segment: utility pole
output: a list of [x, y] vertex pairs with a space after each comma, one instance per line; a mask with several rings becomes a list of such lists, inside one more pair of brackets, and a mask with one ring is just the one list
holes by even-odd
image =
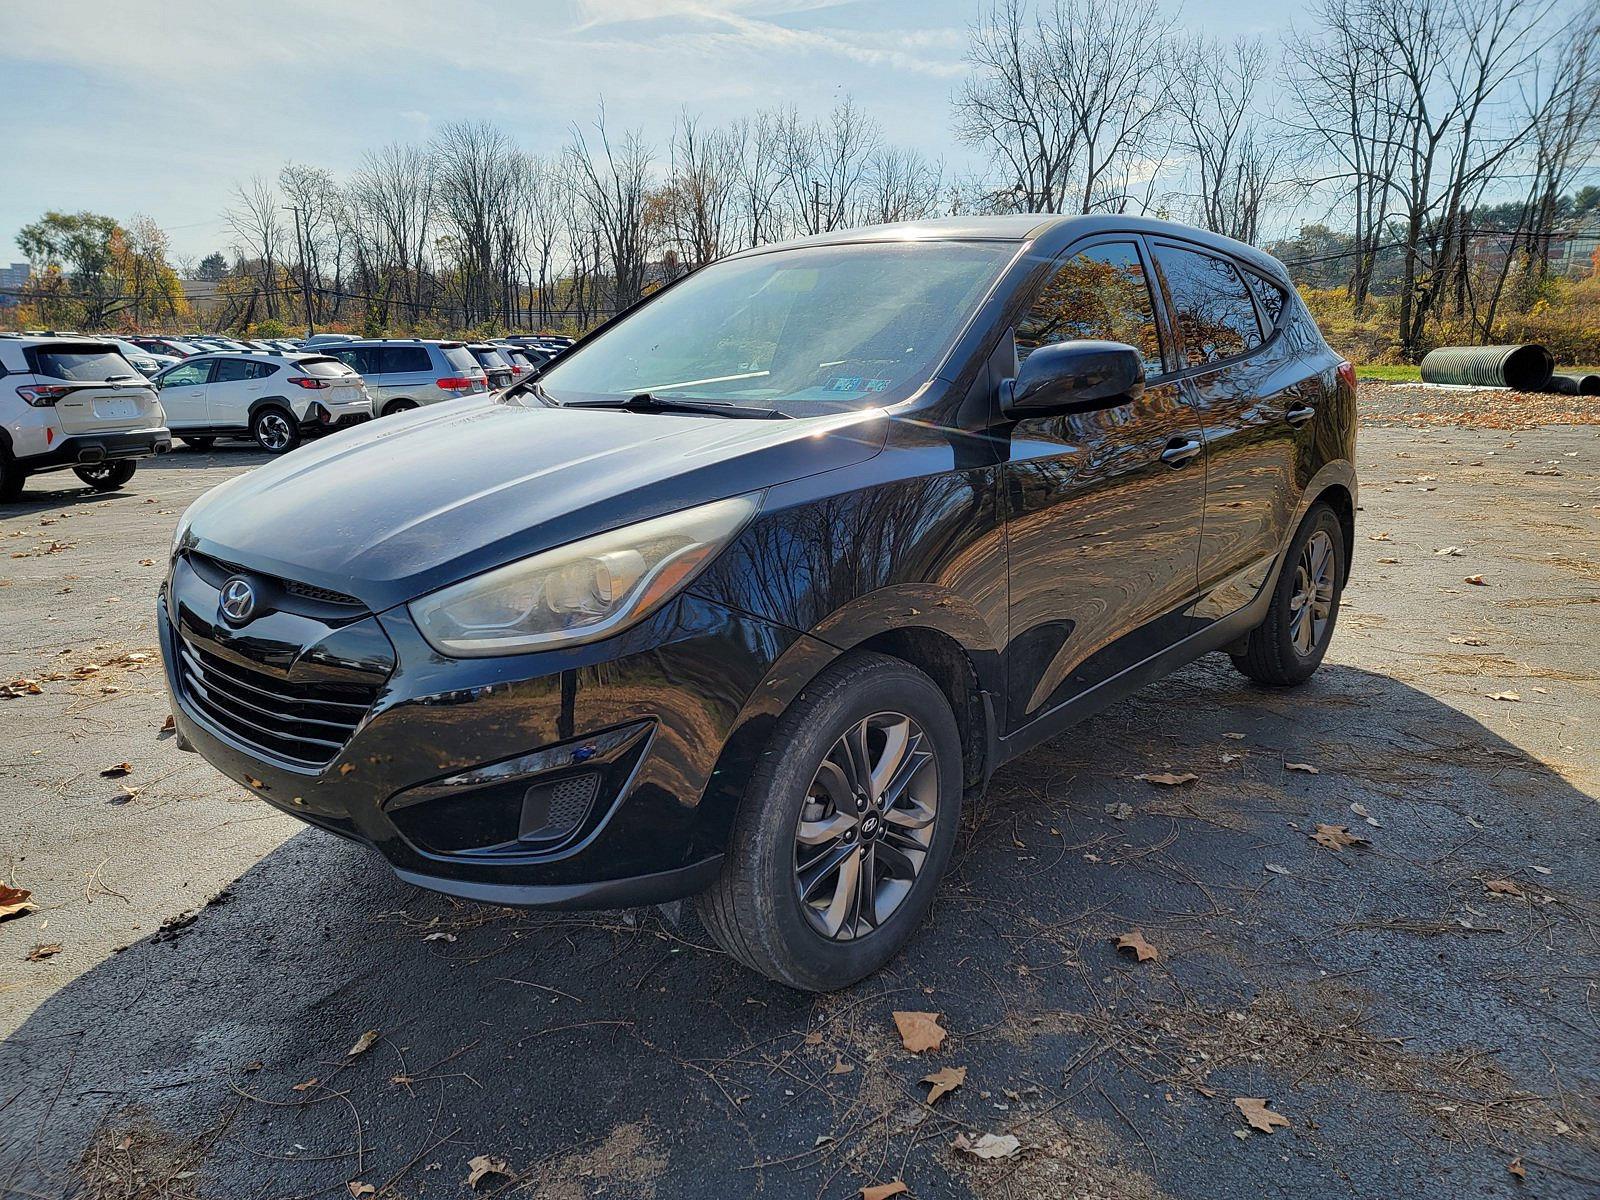
[[814, 232], [818, 233], [822, 232], [821, 215], [821, 182], [813, 179], [813, 218]]
[[307, 266], [308, 257], [306, 244], [302, 236], [301, 210], [299, 206], [282, 206], [294, 214], [297, 247], [300, 255], [301, 285], [307, 333], [307, 338], [314, 336], [314, 330], [309, 276]]

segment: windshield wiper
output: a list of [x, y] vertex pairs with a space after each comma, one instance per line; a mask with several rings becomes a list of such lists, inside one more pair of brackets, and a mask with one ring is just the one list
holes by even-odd
[[640, 392], [625, 400], [617, 399], [562, 403], [565, 408], [601, 408], [643, 413], [655, 413], [708, 415], [740, 419], [792, 419], [788, 414], [772, 409], [747, 407], [724, 402], [694, 401], [660, 397], [648, 392]]

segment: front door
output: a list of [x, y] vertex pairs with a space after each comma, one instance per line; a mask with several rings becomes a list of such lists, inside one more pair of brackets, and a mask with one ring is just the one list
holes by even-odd
[[207, 392], [213, 361], [207, 359], [182, 363], [172, 368], [161, 379], [160, 401], [167, 416], [167, 426], [174, 431], [207, 427], [210, 423], [207, 407]]
[[1138, 238], [1113, 236], [1069, 250], [1016, 330], [1019, 359], [1040, 345], [1079, 339], [1107, 339], [1132, 345], [1144, 353], [1147, 382], [1143, 396], [1120, 406], [1086, 413], [1025, 419], [1014, 426], [1006, 471], [1010, 587], [1007, 727], [1013, 731], [1180, 639], [1190, 630], [1184, 611], [1194, 596], [1205, 487], [1200, 421], [1172, 372], [1153, 298], [1150, 267]]

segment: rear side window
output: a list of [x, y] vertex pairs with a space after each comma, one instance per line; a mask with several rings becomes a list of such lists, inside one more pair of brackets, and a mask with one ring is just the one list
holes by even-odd
[[368, 355], [368, 351], [364, 349], [340, 349], [329, 352], [354, 371], [364, 374], [376, 374]]
[[1133, 346], [1144, 355], [1146, 375], [1159, 375], [1164, 369], [1151, 289], [1135, 244], [1118, 242], [1095, 245], [1073, 256], [1056, 271], [1015, 331], [1019, 362], [1039, 347], [1073, 340], [1110, 340]]
[[452, 368], [468, 372], [480, 369], [478, 362], [466, 346], [455, 346], [441, 347], [441, 351]]
[[340, 378], [353, 374], [350, 368], [334, 358], [304, 359], [295, 364], [296, 368], [309, 376], [329, 378]]
[[377, 374], [426, 373], [432, 369], [426, 349], [419, 346], [387, 346], [369, 349], [367, 353]]
[[221, 383], [249, 380], [259, 377], [254, 367], [258, 365], [244, 360], [234, 359], [223, 359], [218, 361], [213, 381]]
[[1218, 256], [1157, 243], [1155, 255], [1167, 284], [1188, 366], [1196, 366], [1243, 354], [1263, 341], [1256, 308], [1239, 273], [1230, 261]]
[[117, 350], [96, 346], [63, 346], [38, 347], [31, 350], [32, 370], [37, 374], [53, 378], [82, 382], [103, 381], [119, 377], [124, 378], [136, 375], [130, 363]]
[[1283, 290], [1275, 283], [1247, 269], [1243, 274], [1256, 297], [1267, 320], [1268, 330], [1276, 329], [1281, 320], [1285, 306], [1286, 296]]

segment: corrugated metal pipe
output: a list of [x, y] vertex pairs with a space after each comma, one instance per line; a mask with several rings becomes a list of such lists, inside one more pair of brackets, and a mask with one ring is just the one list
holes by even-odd
[[1477, 385], [1533, 392], [1542, 390], [1548, 382], [1554, 367], [1553, 357], [1545, 347], [1536, 344], [1475, 347], [1442, 347], [1429, 352], [1420, 364], [1421, 379], [1428, 383]]

